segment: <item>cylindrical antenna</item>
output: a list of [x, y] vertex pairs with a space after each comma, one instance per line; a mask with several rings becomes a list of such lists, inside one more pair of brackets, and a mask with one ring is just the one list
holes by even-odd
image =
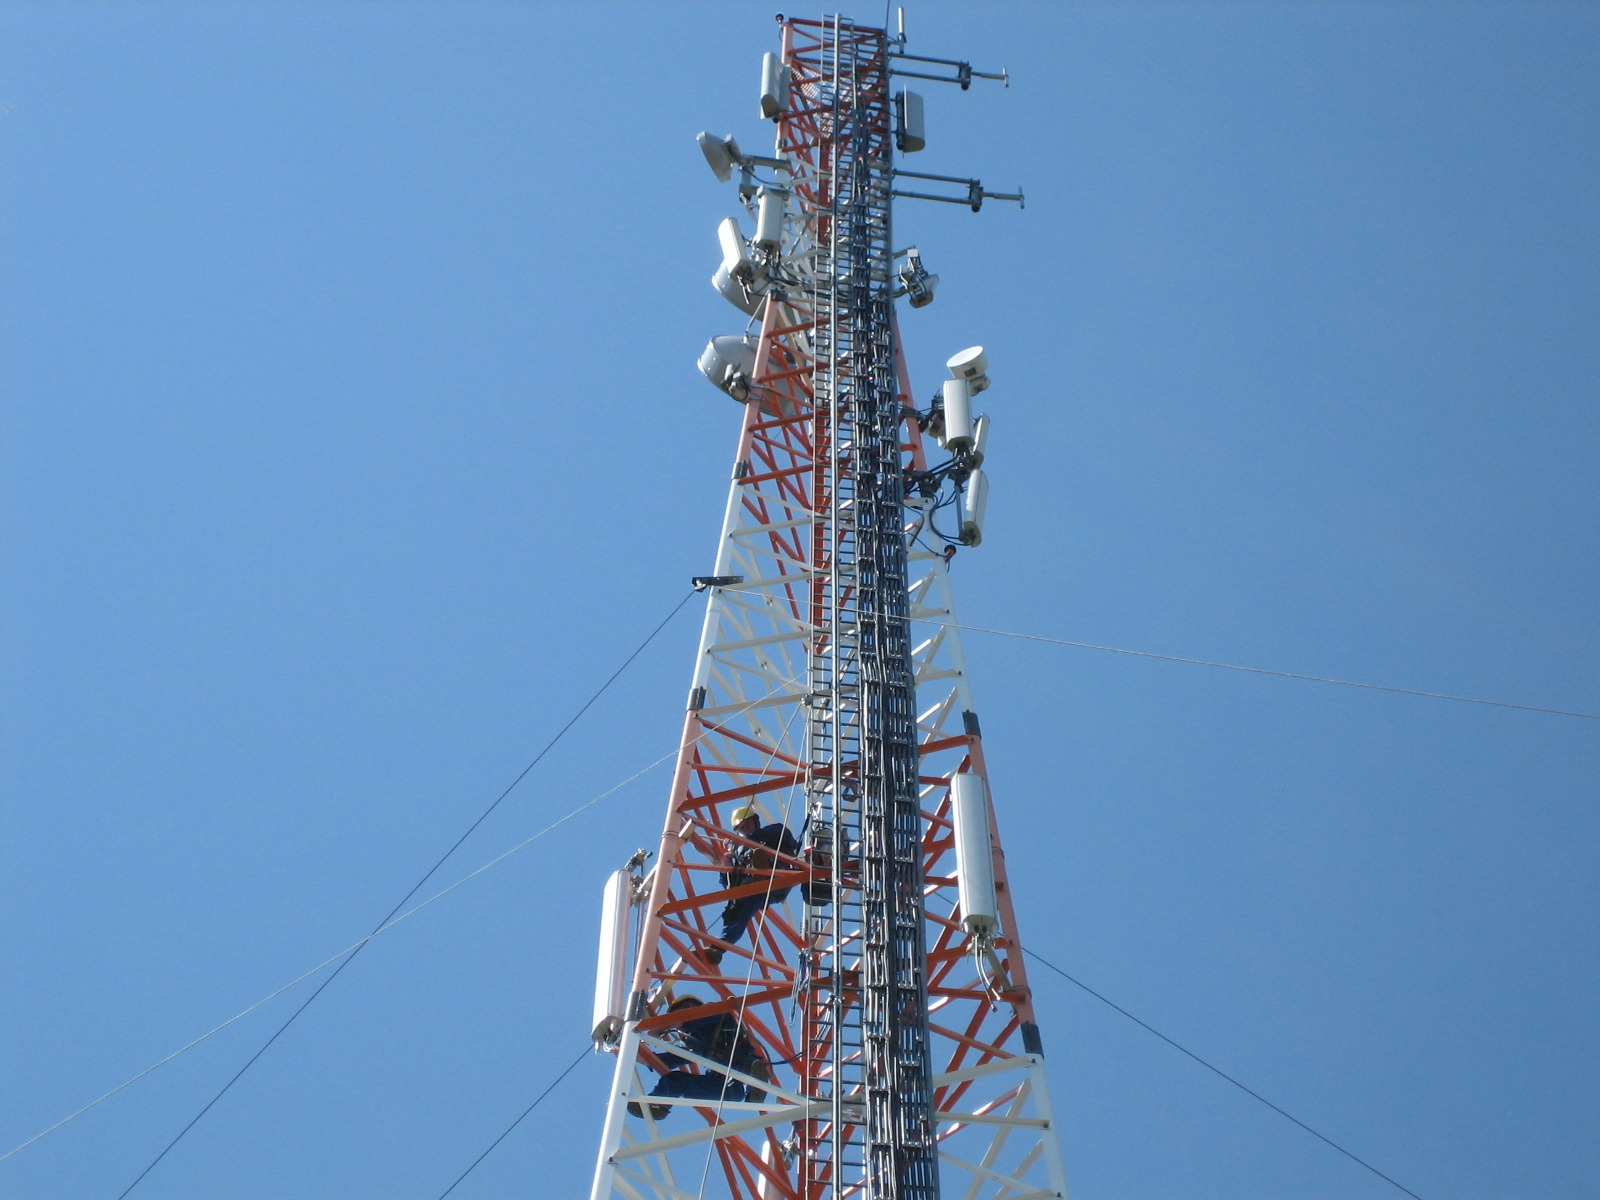
[[957, 883], [965, 930], [973, 937], [985, 941], [993, 938], [998, 926], [995, 880], [985, 780], [981, 775], [962, 772], [951, 778], [951, 813], [957, 861]]

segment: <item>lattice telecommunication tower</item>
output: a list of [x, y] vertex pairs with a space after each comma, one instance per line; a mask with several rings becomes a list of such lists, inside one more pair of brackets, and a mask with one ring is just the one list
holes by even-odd
[[[773, 155], [746, 154], [731, 137], [699, 136], [718, 178], [734, 178], [755, 235], [725, 219], [714, 286], [750, 319], [750, 333], [712, 339], [699, 367], [744, 408], [715, 573], [697, 580], [709, 599], [660, 846], [617, 871], [606, 885], [593, 1038], [616, 1058], [591, 1200], [684, 1200], [717, 1194], [748, 1200], [937, 1200], [1043, 1200], [1066, 1192], [1033, 1008], [948, 581], [948, 555], [982, 540], [987, 481], [981, 468], [988, 424], [971, 403], [990, 383], [981, 347], [955, 354], [938, 398], [919, 412], [897, 338], [895, 298], [923, 307], [937, 286], [915, 246], [896, 252], [890, 216], [895, 195], [970, 204], [1023, 196], [985, 192], [978, 181], [896, 170], [893, 156], [923, 148], [923, 100], [895, 77], [953, 81], [1006, 77], [907, 53], [904, 31], [781, 17], [782, 48], [764, 57], [759, 113], [777, 126]], [[897, 190], [905, 177], [965, 189], [954, 195]]]

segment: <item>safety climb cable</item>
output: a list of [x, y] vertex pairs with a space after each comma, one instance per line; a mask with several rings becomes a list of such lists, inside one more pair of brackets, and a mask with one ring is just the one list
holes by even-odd
[[1367, 1170], [1415, 1200], [1423, 1200], [1420, 1196], [1391, 1177], [1272, 1102], [1089, 986], [1047, 960], [1034, 951], [1024, 947], [1024, 952], [1033, 959], [1170, 1045], [1245, 1093], [1303, 1129]]
[[591, 1053], [592, 1047], [586, 1044], [579, 1054], [502, 1133], [440, 1194], [437, 1200], [444, 1200], [506, 1137], [510, 1135], [569, 1074]]

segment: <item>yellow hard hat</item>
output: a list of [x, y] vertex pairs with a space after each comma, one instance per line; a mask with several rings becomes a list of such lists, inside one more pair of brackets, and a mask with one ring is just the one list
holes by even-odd
[[735, 809], [730, 818], [731, 826], [736, 827], [751, 818], [759, 818], [759, 814], [753, 806], [745, 805]]

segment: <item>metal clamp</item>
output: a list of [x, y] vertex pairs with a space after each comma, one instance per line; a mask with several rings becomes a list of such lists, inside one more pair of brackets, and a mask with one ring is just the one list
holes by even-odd
[[691, 582], [693, 589], [698, 592], [711, 588], [719, 588], [732, 586], [745, 582], [745, 577], [741, 575], [728, 575], [724, 576], [702, 576], [692, 577]]

